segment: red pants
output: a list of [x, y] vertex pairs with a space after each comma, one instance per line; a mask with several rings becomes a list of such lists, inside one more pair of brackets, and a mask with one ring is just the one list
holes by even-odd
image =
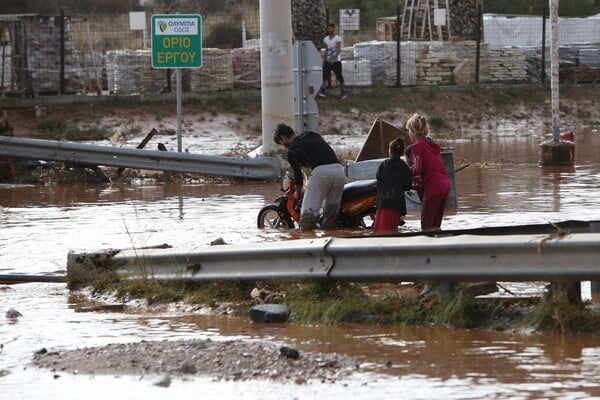
[[443, 180], [436, 189], [436, 192], [432, 194], [427, 191], [425, 192], [422, 200], [421, 221], [421, 230], [427, 230], [437, 229], [441, 228], [442, 219], [444, 214], [446, 204], [451, 188], [449, 181], [445, 184]]
[[376, 210], [375, 220], [373, 228], [375, 233], [397, 233], [400, 222], [402, 216], [399, 210], [395, 208], [382, 208]]

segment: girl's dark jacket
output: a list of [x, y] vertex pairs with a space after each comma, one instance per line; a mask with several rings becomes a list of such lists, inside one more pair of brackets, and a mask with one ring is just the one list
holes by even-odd
[[395, 208], [399, 210], [402, 216], [406, 214], [406, 209], [405, 192], [410, 190], [412, 186], [411, 173], [410, 169], [406, 163], [399, 157], [392, 157], [383, 161], [380, 165], [376, 174], [377, 182], [377, 202], [376, 206], [378, 209], [385, 208]]

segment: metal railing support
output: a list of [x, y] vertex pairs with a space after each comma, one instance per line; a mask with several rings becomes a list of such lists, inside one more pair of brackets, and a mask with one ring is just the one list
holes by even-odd
[[[600, 302], [600, 280], [592, 280], [590, 283], [591, 297], [593, 302]], [[600, 222], [592, 222], [594, 223], [590, 223], [590, 227], [589, 228], [591, 233], [600, 233]]]

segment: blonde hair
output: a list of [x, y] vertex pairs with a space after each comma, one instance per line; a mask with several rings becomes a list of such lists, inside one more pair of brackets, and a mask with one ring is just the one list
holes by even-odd
[[426, 118], [422, 116], [415, 112], [408, 120], [406, 124], [408, 130], [413, 133], [420, 138], [424, 138], [428, 136], [429, 132], [429, 127]]

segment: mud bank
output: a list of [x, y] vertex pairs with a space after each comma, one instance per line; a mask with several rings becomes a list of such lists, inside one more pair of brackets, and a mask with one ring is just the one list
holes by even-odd
[[334, 382], [360, 370], [360, 361], [343, 355], [305, 352], [297, 352], [292, 348], [272, 343], [237, 340], [218, 341], [207, 339], [185, 341], [142, 341], [137, 343], [111, 344], [106, 346], [63, 351], [41, 349], [34, 357], [34, 365], [50, 370], [58, 377], [62, 374], [123, 375], [145, 376], [152, 375], [163, 376], [159, 383], [170, 377], [177, 377], [181, 378], [197, 376], [209, 377], [218, 380], [237, 380], [262, 379], [301, 384], [314, 380], [325, 382]]

